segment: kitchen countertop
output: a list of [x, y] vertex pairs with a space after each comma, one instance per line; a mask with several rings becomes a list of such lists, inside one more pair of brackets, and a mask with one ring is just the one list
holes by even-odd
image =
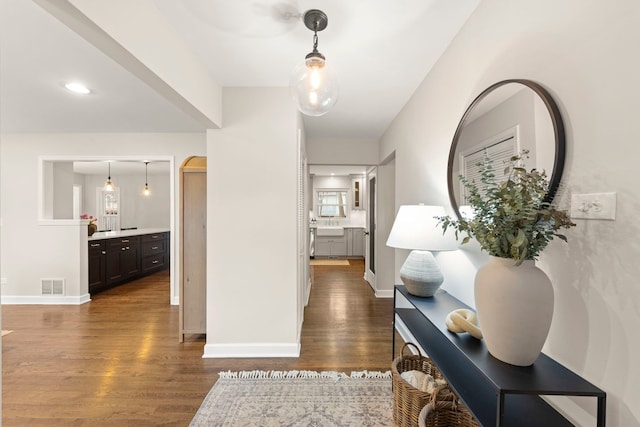
[[88, 237], [88, 241], [97, 240], [108, 239], [113, 238], [134, 236], [141, 235], [157, 233], [165, 232], [169, 232], [171, 230], [168, 228], [139, 228], [141, 229], [123, 230], [117, 231], [99, 232], [95, 232], [92, 236]]

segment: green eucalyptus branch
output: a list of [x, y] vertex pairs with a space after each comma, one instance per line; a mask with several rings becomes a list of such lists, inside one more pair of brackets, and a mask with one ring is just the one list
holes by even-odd
[[450, 227], [455, 229], [455, 237], [459, 239], [459, 233], [464, 233], [462, 244], [469, 242], [471, 238], [475, 238], [483, 250], [496, 257], [510, 258], [516, 260], [516, 265], [520, 265], [525, 260], [535, 260], [551, 240], [556, 237], [566, 242], [567, 237], [556, 232], [562, 228], [569, 228], [575, 226], [566, 211], [557, 209], [543, 199], [548, 191], [548, 181], [545, 172], [534, 169], [527, 171], [522, 165], [523, 158], [527, 157], [528, 151], [524, 149], [520, 155], [511, 157], [508, 165], [504, 168], [505, 182], [497, 181], [491, 160], [485, 152], [484, 162], [478, 163], [480, 174], [480, 185], [460, 175], [460, 180], [468, 192], [467, 200], [473, 211], [473, 218], [455, 220], [448, 216], [438, 217], [444, 232]]

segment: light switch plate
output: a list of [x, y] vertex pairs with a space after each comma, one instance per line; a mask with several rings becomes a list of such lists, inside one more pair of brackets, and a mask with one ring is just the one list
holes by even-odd
[[4, 278], [0, 278], [0, 285], [7, 285], [8, 283], [7, 278], [3, 277]]
[[615, 220], [616, 208], [616, 192], [609, 192], [607, 193], [575, 194], [571, 195], [571, 203], [570, 216], [574, 219], [592, 219]]

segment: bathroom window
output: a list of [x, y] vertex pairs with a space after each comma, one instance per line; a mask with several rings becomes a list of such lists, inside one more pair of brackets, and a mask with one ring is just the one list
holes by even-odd
[[346, 217], [347, 205], [347, 190], [327, 190], [325, 191], [317, 191], [317, 213], [318, 217]]

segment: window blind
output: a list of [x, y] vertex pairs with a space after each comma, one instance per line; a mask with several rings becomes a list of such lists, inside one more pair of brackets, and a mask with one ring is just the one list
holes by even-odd
[[[516, 136], [512, 134], [508, 136], [480, 147], [473, 151], [465, 154], [463, 157], [463, 174], [469, 182], [474, 182], [478, 184], [481, 182], [480, 166], [485, 162], [485, 153], [492, 161], [492, 166], [495, 172], [495, 178], [497, 183], [505, 182], [508, 176], [503, 174], [503, 171], [511, 157], [517, 154]], [[467, 201], [468, 191], [463, 185], [461, 189], [465, 205]]]

